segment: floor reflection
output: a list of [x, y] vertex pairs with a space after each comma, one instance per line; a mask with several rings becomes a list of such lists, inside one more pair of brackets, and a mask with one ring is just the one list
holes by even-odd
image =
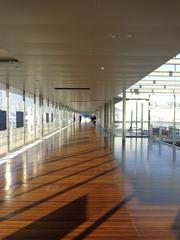
[[172, 226], [172, 229], [176, 232], [177, 238], [175, 239], [180, 240], [180, 211], [179, 211]]
[[[0, 187], [7, 187], [7, 191], [1, 188], [0, 238], [9, 240], [48, 239], [54, 240], [59, 239], [121, 239], [143, 239], [149, 240], [156, 239], [175, 239], [175, 233], [180, 240], [180, 215], [179, 211], [180, 195], [180, 151], [166, 145], [143, 138], [139, 139], [131, 138], [126, 139], [126, 144], [122, 146], [122, 139], [101, 130], [102, 136], [97, 133], [95, 128], [81, 126], [77, 132], [73, 127], [73, 132], [65, 131], [58, 135], [53, 137], [53, 141], [48, 140], [32, 149], [1, 166], [0, 174], [1, 180]], [[45, 205], [47, 211], [42, 210]], [[88, 196], [88, 208], [87, 205], [87, 194]], [[65, 201], [67, 205], [61, 203]]]
[[[116, 138], [115, 141], [114, 153], [116, 158], [120, 161], [122, 170], [126, 175], [132, 184], [138, 196], [140, 201], [146, 204], [180, 204], [180, 151], [166, 145], [156, 142], [152, 142], [147, 139], [127, 139], [125, 147], [121, 148], [121, 138]], [[119, 147], [122, 152], [120, 155]]]

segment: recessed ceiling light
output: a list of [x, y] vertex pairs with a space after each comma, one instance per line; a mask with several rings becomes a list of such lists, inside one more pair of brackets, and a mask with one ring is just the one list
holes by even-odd
[[127, 36], [128, 38], [132, 38], [134, 36], [132, 34], [128, 34]]
[[90, 90], [90, 88], [88, 87], [57, 87], [53, 89], [57, 90]]
[[101, 66], [100, 69], [103, 70], [105, 69], [104, 66]]
[[111, 33], [109, 34], [107, 34], [107, 37], [110, 39], [114, 39], [118, 37], [114, 34], [112, 33]]

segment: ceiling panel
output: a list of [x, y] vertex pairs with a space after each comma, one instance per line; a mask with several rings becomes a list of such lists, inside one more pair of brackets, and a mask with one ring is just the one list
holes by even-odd
[[[160, 0], [153, 1], [139, 0], [37, 0], [0, 0], [0, 48], [4, 49], [14, 57], [19, 60], [19, 63], [0, 64], [0, 82], [7, 83], [15, 87], [26, 90], [32, 93], [39, 92], [48, 98], [59, 101], [80, 111], [93, 111], [105, 102], [122, 92], [123, 87], [127, 88], [161, 65], [180, 51], [180, 2], [175, 0], [168, 1]], [[54, 90], [55, 87], [89, 87], [90, 90], [77, 91], [71, 90]]]

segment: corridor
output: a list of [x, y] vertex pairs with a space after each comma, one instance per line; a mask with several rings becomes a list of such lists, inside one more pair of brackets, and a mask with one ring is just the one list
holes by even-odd
[[158, 239], [180, 239], [180, 213], [179, 209], [180, 199], [180, 155], [179, 150], [174, 150], [170, 147], [147, 139], [127, 139], [125, 147], [122, 146], [122, 141], [120, 137], [114, 137], [88, 123], [81, 124], [74, 124], [17, 156], [2, 162], [0, 170], [0, 191], [1, 196], [0, 207], [0, 239], [16, 240], [26, 240], [35, 239], [40, 240], [77, 239], [108, 239], [112, 240], [119, 239], [128, 240], [143, 239], [147, 240]]

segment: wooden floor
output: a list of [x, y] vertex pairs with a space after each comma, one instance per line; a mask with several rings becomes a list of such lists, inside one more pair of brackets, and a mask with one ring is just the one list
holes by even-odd
[[19, 240], [28, 240], [32, 239], [41, 240], [76, 239], [108, 239], [113, 240], [117, 239], [130, 240], [142, 239], [147, 240], [180, 239], [180, 157], [178, 151], [170, 158], [172, 152], [170, 147], [149, 143], [147, 139], [142, 140], [128, 139], [125, 148], [122, 147], [120, 138], [115, 138], [99, 131], [89, 124], [72, 126], [13, 159], [8, 160], [0, 165], [0, 239]]

